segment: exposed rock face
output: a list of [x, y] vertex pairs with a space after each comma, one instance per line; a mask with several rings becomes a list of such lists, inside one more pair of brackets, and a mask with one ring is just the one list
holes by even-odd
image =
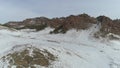
[[36, 28], [34, 29], [39, 30], [46, 28], [44, 27], [47, 27], [47, 23], [49, 22], [49, 19], [44, 17], [38, 17], [40, 18], [35, 18], [27, 19], [23, 21], [19, 22], [9, 22], [3, 25], [17, 29], [24, 29], [28, 28], [32, 29]]
[[9, 22], [3, 25], [17, 29], [27, 29], [25, 28], [36, 29], [38, 31], [43, 29], [49, 26], [50, 27], [55, 28], [55, 30], [50, 32], [51, 33], [65, 33], [69, 30], [74, 28], [74, 29], [78, 30], [82, 29], [86, 29], [88, 28], [93, 24], [97, 24], [99, 22], [101, 25], [100, 32], [104, 33], [104, 35], [109, 34], [107, 33], [112, 33], [120, 35], [120, 20], [113, 20], [105, 16], [100, 16], [96, 18], [92, 17], [88, 16], [90, 15], [84, 14], [80, 14], [82, 15], [78, 15], [74, 16], [76, 15], [71, 15], [67, 17], [56, 18], [50, 19], [49, 19], [45, 17], [40, 17], [28, 19], [25, 20], [20, 22]]
[[[38, 27], [43, 26], [45, 27], [46, 26], [50, 26], [50, 27], [58, 29], [59, 28], [62, 26], [61, 30], [62, 29], [65, 29], [66, 30], [74, 28], [77, 29], [84, 29], [89, 27], [90, 25], [91, 24], [96, 23], [96, 19], [92, 17], [88, 16], [90, 15], [84, 14], [82, 14], [80, 15], [75, 16], [73, 15], [66, 17], [56, 18], [50, 19], [43, 17], [34, 18], [23, 20], [25, 21], [17, 22], [9, 22], [3, 25], [11, 27], [18, 29], [27, 28], [35, 28], [35, 27], [40, 26]], [[32, 26], [36, 26], [34, 27]]]
[[70, 29], [69, 28], [81, 29], [85, 29], [89, 27], [89, 25], [94, 23], [95, 25], [96, 21], [95, 18], [93, 18], [86, 14], [80, 14], [82, 15], [74, 16], [72, 15], [66, 18], [65, 22], [64, 22], [66, 25], [65, 24], [66, 28]]
[[5, 26], [13, 28], [17, 28], [15, 29], [20, 28], [21, 28], [25, 26], [25, 25], [22, 24], [22, 22], [13, 22], [15, 21], [11, 22], [13, 21], [9, 22], [3, 25]]
[[93, 24], [97, 23], [97, 20], [95, 18], [88, 16], [90, 15], [84, 14], [83, 14], [76, 16], [72, 15], [68, 17], [66, 17], [61, 25], [54, 30], [54, 32], [58, 33], [61, 32], [59, 33], [63, 32], [64, 33], [68, 30], [73, 28], [78, 30], [79, 29], [86, 29], [90, 27], [92, 23]]
[[111, 19], [107, 17], [103, 16], [99, 16], [98, 18], [97, 16], [97, 20], [101, 23], [101, 27], [100, 31], [106, 33], [104, 34], [112, 33], [120, 35], [120, 21], [114, 20], [114, 21]]

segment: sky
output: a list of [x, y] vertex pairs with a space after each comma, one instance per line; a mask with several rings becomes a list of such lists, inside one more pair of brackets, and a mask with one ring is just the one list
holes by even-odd
[[5, 23], [9, 21], [19, 21], [23, 20], [27, 18], [31, 18], [43, 16], [50, 18], [57, 17], [67, 16], [72, 15], [76, 15], [84, 13], [86, 13], [94, 17], [96, 17], [100, 15], [104, 15], [108, 16], [113, 19], [120, 18], [120, 0], [0, 0], [0, 23]]

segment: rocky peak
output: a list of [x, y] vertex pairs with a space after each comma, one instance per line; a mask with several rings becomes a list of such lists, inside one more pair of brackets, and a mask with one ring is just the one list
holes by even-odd
[[112, 20], [108, 17], [104, 16], [100, 16], [96, 18], [99, 22], [111, 22]]
[[65, 23], [71, 25], [72, 28], [79, 28], [77, 29], [82, 28], [82, 26], [86, 26], [90, 23], [96, 23], [96, 22], [95, 18], [93, 18], [86, 14], [80, 14], [82, 15], [78, 15], [76, 16], [72, 15], [66, 18], [64, 22]]
[[108, 35], [110, 33], [120, 35], [120, 22], [117, 18], [117, 20], [113, 20], [108, 17], [104, 16], [100, 16], [96, 18], [99, 22], [101, 25], [100, 31], [99, 34], [100, 34], [104, 37]]

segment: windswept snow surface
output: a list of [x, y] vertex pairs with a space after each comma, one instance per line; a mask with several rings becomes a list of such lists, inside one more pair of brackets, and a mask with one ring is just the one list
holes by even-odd
[[[69, 31], [65, 34], [49, 34], [49, 31], [54, 30], [50, 28], [47, 28], [44, 30], [38, 32], [34, 32], [27, 30], [26, 32], [25, 30], [21, 31], [11, 31], [4, 29], [0, 30], [0, 57], [1, 57], [11, 49], [15, 46], [26, 45], [24, 44], [29, 45], [35, 46], [37, 47], [46, 49], [59, 58], [49, 67], [48, 68], [84, 68], [120, 68], [120, 42], [119, 40], [115, 40], [99, 39], [95, 39], [92, 34], [98, 30], [98, 28], [91, 27], [90, 29], [86, 30], [79, 30], [81, 31], [71, 30]], [[0, 68], [3, 68], [1, 67], [5, 64], [2, 62], [0, 62]], [[39, 67], [37, 68], [41, 68], [43, 67]]]

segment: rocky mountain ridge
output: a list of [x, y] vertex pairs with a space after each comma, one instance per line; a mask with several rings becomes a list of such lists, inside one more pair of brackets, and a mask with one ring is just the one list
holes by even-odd
[[[28, 19], [25, 20], [20, 22], [11, 22], [1, 25], [0, 26], [0, 39], [1, 43], [0, 48], [1, 52], [0, 53], [0, 68], [120, 68], [120, 35], [120, 27], [120, 21], [119, 19], [115, 20], [113, 20], [105, 16], [100, 16], [96, 18], [90, 16], [86, 14], [83, 14], [75, 16], [73, 15], [67, 17], [57, 18], [50, 19], [43, 17]], [[65, 33], [63, 34], [56, 34], [58, 33]], [[52, 28], [47, 28], [47, 27], [51, 27]], [[37, 31], [34, 30], [36, 29]], [[100, 38], [98, 39], [95, 38]]]
[[89, 28], [92, 24], [99, 24], [101, 25], [100, 32], [104, 34], [102, 35], [105, 35], [109, 33], [111, 33], [115, 34], [120, 35], [120, 21], [119, 19], [113, 20], [108, 17], [104, 16], [99, 16], [96, 18], [92, 17], [87, 14], [82, 14], [78, 15], [71, 15], [67, 17], [54, 18], [50, 19], [45, 17], [40, 17], [27, 19], [19, 22], [10, 22], [3, 24], [5, 26], [17, 29], [28, 29], [26, 28], [32, 29], [36, 29], [38, 31], [43, 29], [47, 27], [55, 28], [54, 30], [49, 33], [66, 33], [68, 30], [73, 29], [79, 30], [81, 29], [85, 29]]

